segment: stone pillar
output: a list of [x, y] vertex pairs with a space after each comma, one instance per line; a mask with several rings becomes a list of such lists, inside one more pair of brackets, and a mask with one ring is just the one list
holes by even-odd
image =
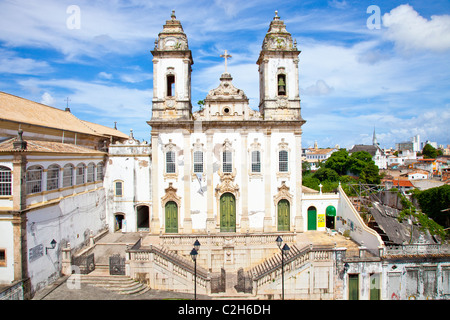
[[300, 128], [294, 132], [295, 138], [295, 153], [294, 151], [295, 159], [295, 172], [296, 170], [295, 179], [296, 186], [295, 195], [295, 202], [296, 206], [295, 215], [295, 219], [294, 223], [295, 225], [294, 232], [304, 232], [304, 221], [302, 211], [302, 172], [301, 149], [302, 151], [301, 144], [301, 136], [302, 132]]
[[242, 139], [241, 140], [241, 171], [240, 169], [242, 180], [241, 178], [242, 190], [242, 213], [241, 217], [240, 224], [241, 233], [246, 233], [249, 229], [248, 203], [248, 182], [249, 178], [248, 169], [249, 169], [248, 162], [248, 149], [247, 140], [248, 136], [247, 131], [241, 134]]
[[184, 188], [184, 214], [183, 233], [192, 233], [192, 221], [190, 211], [191, 213], [191, 167], [192, 169], [191, 160], [191, 154], [190, 133], [188, 132], [183, 132], [184, 144]]
[[63, 248], [62, 251], [62, 269], [61, 271], [63, 275], [70, 275], [72, 274], [71, 259], [71, 250], [70, 243], [67, 243], [67, 244], [66, 248]]
[[214, 232], [216, 228], [216, 225], [214, 217], [214, 197], [213, 174], [213, 137], [212, 133], [206, 133], [207, 141], [207, 149], [206, 153], [207, 165], [206, 171], [207, 169], [207, 215], [206, 228], [208, 232]]
[[152, 150], [152, 174], [151, 178], [152, 190], [152, 217], [150, 227], [150, 232], [153, 234], [160, 234], [160, 223], [159, 216], [160, 200], [158, 196], [159, 194], [159, 181], [158, 177], [159, 173], [158, 162], [158, 151], [159, 153], [158, 142], [159, 132], [152, 128], [151, 136]]
[[26, 206], [26, 169], [27, 161], [26, 156], [20, 153], [14, 155], [12, 172], [13, 178], [12, 190], [13, 196], [13, 216], [12, 220], [13, 230], [14, 254], [14, 280], [20, 280], [28, 278], [27, 260], [27, 248], [26, 225], [26, 213], [22, 213]]
[[270, 232], [274, 230], [273, 226], [271, 214], [272, 204], [271, 175], [272, 170], [274, 170], [276, 163], [272, 165], [272, 161], [271, 144], [271, 131], [272, 130], [268, 129], [265, 134], [265, 152], [266, 158], [264, 162], [263, 160], [264, 166], [264, 188], [265, 192], [264, 196], [265, 206], [265, 213], [263, 227], [263, 232]]

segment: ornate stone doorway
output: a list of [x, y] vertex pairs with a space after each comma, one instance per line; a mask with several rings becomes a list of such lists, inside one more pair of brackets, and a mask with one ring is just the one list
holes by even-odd
[[290, 229], [290, 205], [288, 200], [284, 199], [283, 199], [278, 202], [278, 231], [289, 231]]
[[168, 233], [178, 233], [178, 208], [177, 204], [173, 201], [170, 201], [166, 203], [165, 208], [165, 232]]
[[224, 193], [220, 199], [220, 232], [236, 232], [236, 200], [233, 194], [229, 193]]

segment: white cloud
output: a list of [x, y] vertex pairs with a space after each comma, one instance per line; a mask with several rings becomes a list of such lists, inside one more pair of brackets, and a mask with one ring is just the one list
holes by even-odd
[[52, 72], [53, 68], [45, 61], [39, 61], [32, 59], [28, 58], [24, 58], [18, 57], [16, 53], [1, 49], [0, 50], [0, 73], [19, 74], [23, 75], [28, 74], [28, 75], [33, 74], [33, 75]]
[[99, 74], [98, 72], [98, 77], [104, 79], [109, 80], [113, 79], [113, 75], [109, 73], [104, 72], [100, 72]]
[[50, 93], [46, 92], [45, 91], [41, 98], [41, 103], [48, 106], [53, 106], [55, 102], [55, 100], [51, 95]]
[[389, 28], [385, 33], [386, 38], [394, 42], [398, 48], [406, 51], [419, 50], [445, 51], [450, 49], [450, 15], [435, 15], [431, 16], [431, 21], [421, 16], [409, 4], [405, 5], [401, 5], [395, 8], [388, 13], [384, 14], [382, 19], [384, 27]]
[[305, 95], [319, 96], [328, 95], [335, 89], [327, 85], [327, 83], [323, 80], [317, 80], [315, 84], [307, 87], [303, 90], [300, 91]]

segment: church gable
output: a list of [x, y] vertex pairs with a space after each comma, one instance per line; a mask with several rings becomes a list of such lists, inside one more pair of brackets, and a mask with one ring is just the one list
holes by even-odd
[[194, 120], [238, 120], [259, 119], [261, 118], [259, 112], [252, 110], [249, 106], [249, 101], [244, 91], [235, 87], [232, 82], [232, 76], [226, 72], [220, 76], [220, 83], [217, 88], [210, 90], [205, 100], [205, 108], [202, 110], [194, 114]]

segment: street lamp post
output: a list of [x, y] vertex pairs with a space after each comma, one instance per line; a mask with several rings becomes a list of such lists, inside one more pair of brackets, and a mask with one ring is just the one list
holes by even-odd
[[200, 249], [200, 243], [197, 238], [197, 240], [194, 243], [194, 248], [191, 250], [190, 255], [192, 259], [194, 262], [194, 300], [196, 300], [196, 286], [197, 282], [196, 280], [197, 258], [198, 252]]
[[282, 260], [282, 300], [284, 300], [284, 255], [288, 253], [290, 249], [288, 245], [285, 243], [283, 247], [282, 245], [283, 241], [281, 237], [282, 236], [278, 236], [276, 240], [278, 248], [281, 250]]

